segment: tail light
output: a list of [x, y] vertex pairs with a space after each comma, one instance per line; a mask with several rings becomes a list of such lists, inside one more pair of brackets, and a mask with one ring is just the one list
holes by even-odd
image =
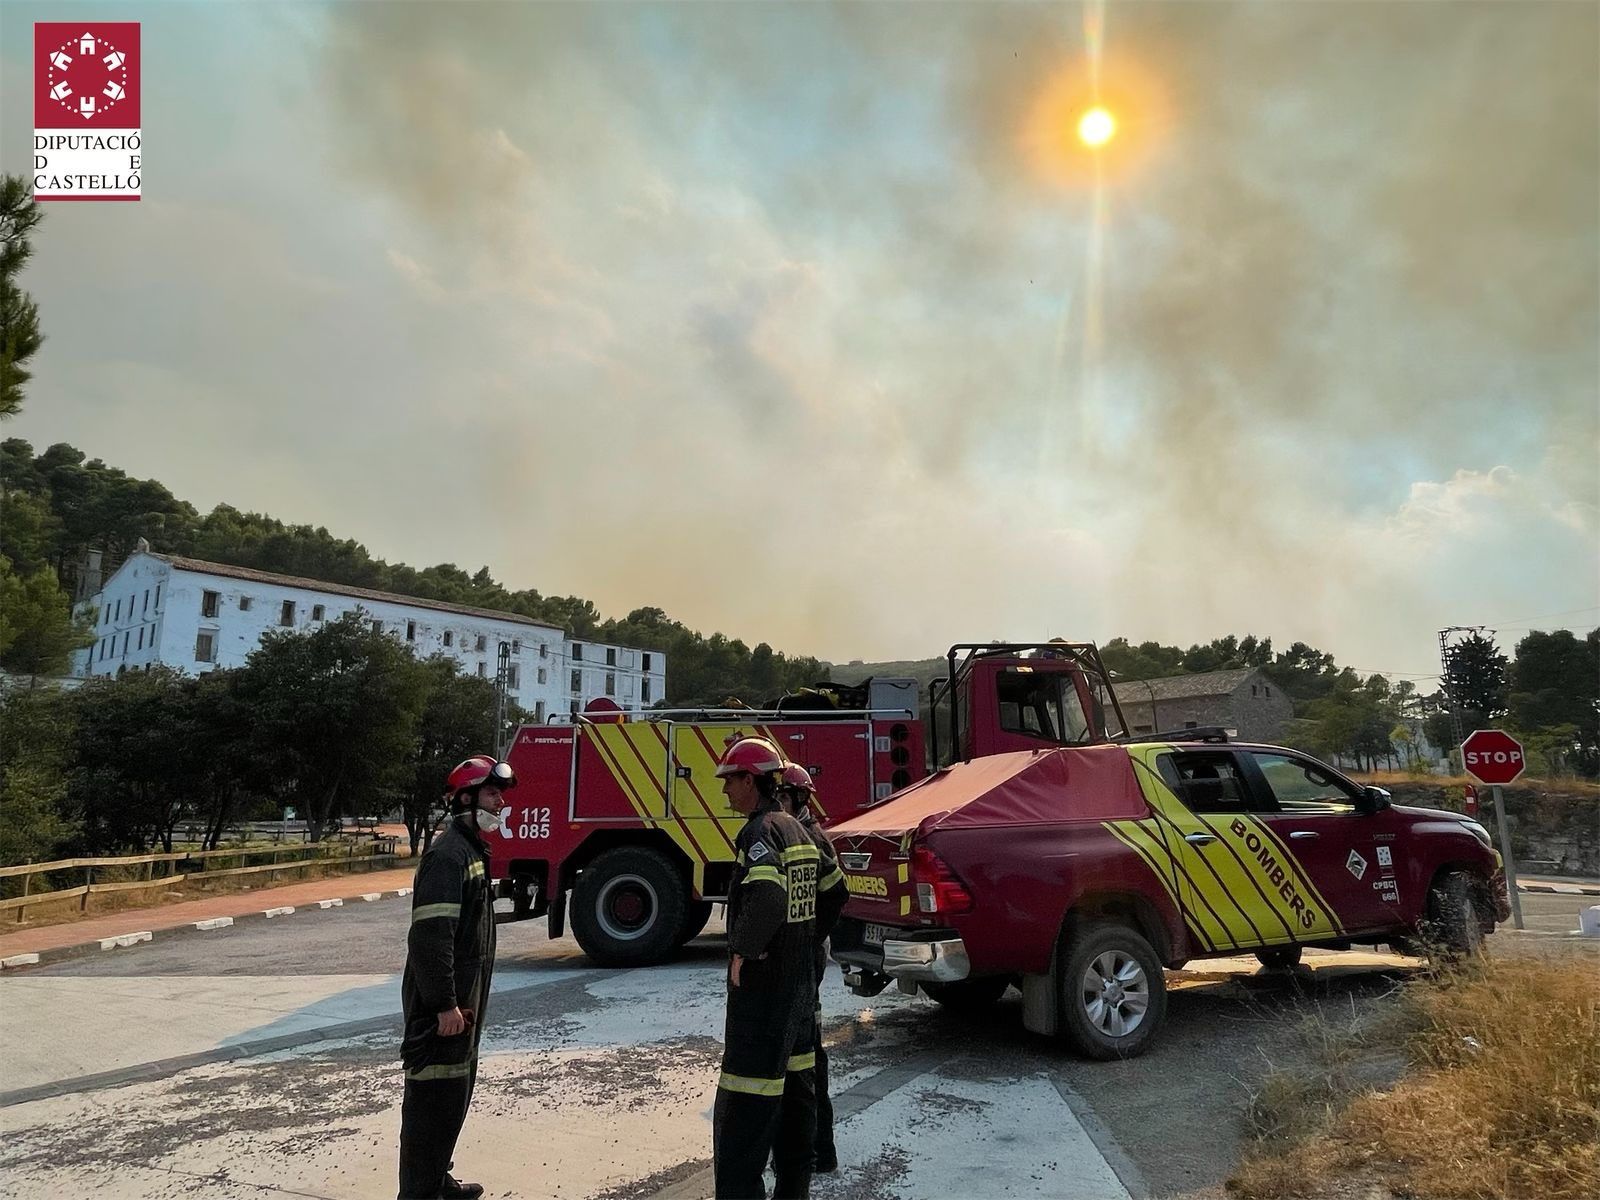
[[947, 914], [969, 912], [973, 906], [972, 896], [955, 872], [933, 851], [925, 845], [919, 844], [912, 848], [910, 865], [912, 880], [915, 884], [919, 909], [924, 914]]

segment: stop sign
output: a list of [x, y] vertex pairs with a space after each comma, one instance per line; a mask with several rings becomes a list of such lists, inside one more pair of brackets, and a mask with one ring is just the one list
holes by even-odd
[[1477, 730], [1468, 736], [1462, 744], [1463, 763], [1467, 772], [1484, 784], [1497, 785], [1510, 783], [1521, 775], [1525, 765], [1522, 747], [1514, 738], [1500, 730]]

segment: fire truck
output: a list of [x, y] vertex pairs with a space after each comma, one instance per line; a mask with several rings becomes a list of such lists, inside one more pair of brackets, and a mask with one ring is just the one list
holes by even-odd
[[[819, 817], [826, 826], [867, 813], [926, 776], [931, 762], [954, 755], [967, 758], [1052, 745], [1088, 744], [1104, 740], [1107, 720], [1122, 728], [1108, 676], [1093, 644], [1057, 642], [951, 646], [948, 679], [930, 685], [929, 708], [940, 704], [951, 713], [951, 739], [942, 750], [922, 719], [916, 680], [877, 677], [854, 686], [824, 682], [756, 708], [622, 710], [613, 705], [518, 730], [508, 757], [520, 780], [497, 834], [489, 837], [497, 894], [512, 899], [511, 919], [547, 918], [550, 937], [562, 936], [567, 924], [590, 959], [607, 966], [635, 966], [664, 961], [702, 930], [726, 892], [734, 861], [733, 841], [744, 819], [727, 805], [713, 770], [726, 744], [743, 735], [765, 736], [811, 773], [817, 785]], [[968, 656], [958, 673], [957, 654]]]

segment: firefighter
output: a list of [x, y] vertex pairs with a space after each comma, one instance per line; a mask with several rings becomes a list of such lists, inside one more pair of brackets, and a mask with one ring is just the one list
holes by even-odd
[[407, 960], [401, 985], [405, 1025], [402, 1053], [405, 1077], [400, 1139], [399, 1194], [402, 1200], [445, 1197], [463, 1200], [483, 1195], [482, 1185], [458, 1182], [449, 1173], [454, 1148], [466, 1116], [476, 1077], [478, 1049], [494, 965], [496, 939], [488, 851], [482, 836], [498, 827], [504, 794], [517, 782], [510, 765], [480, 754], [461, 763], [448, 775], [446, 797], [450, 823], [422, 856], [415, 878]]
[[820, 854], [817, 908], [817, 927], [813, 962], [817, 985], [813, 1022], [814, 1070], [817, 1116], [816, 1124], [814, 1173], [831, 1173], [837, 1170], [837, 1152], [834, 1140], [833, 1113], [828, 1082], [828, 1063], [822, 1038], [820, 989], [828, 958], [826, 941], [848, 900], [848, 894], [833, 846], [815, 818], [811, 805], [816, 789], [810, 773], [797, 763], [786, 763], [780, 778], [779, 794], [787, 809], [800, 824]]
[[776, 792], [784, 758], [769, 741], [746, 737], [731, 743], [715, 770], [731, 808], [748, 817], [735, 842], [735, 866], [728, 890], [727, 923], [730, 952], [724, 1057], [714, 1109], [713, 1132], [715, 1196], [720, 1200], [765, 1200], [763, 1172], [770, 1156], [776, 1172], [775, 1200], [809, 1196], [816, 1119], [812, 1035], [815, 988], [816, 892], [820, 855], [797, 821], [783, 810]]

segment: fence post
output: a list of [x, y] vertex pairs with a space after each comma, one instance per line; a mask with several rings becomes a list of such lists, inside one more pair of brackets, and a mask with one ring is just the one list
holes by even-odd
[[[31, 884], [32, 873], [27, 873], [23, 875], [24, 882], [22, 894], [25, 899], [28, 896]], [[23, 923], [25, 910], [29, 906], [21, 905], [17, 909], [17, 924]]]
[[87, 912], [90, 893], [88, 889], [92, 884], [92, 879], [93, 867], [85, 867], [85, 891], [81, 899], [80, 912]]

